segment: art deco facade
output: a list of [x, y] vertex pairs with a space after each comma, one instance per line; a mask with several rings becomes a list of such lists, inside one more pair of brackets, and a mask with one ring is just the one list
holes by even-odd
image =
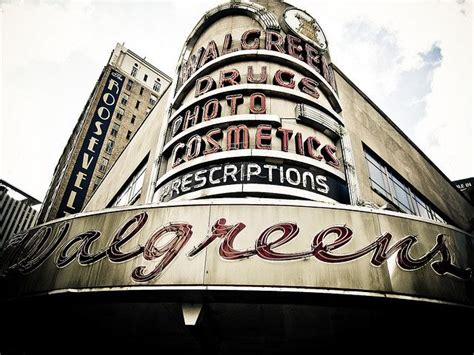
[[[463, 325], [473, 317], [473, 205], [408, 137], [334, 65], [323, 30], [311, 14], [280, 1], [230, 1], [206, 12], [187, 38], [177, 65], [176, 78], [86, 204], [83, 213], [44, 224], [19, 237], [5, 249], [0, 273], [4, 275], [12, 311], [24, 306], [20, 297], [30, 294], [32, 303], [21, 311], [42, 320], [49, 314], [67, 314], [72, 321], [62, 333], [87, 331], [87, 338], [98, 342], [96, 350], [151, 349], [221, 353], [264, 353], [350, 349], [370, 351], [406, 349], [438, 349], [440, 343], [461, 350], [473, 350], [468, 329]], [[43, 247], [29, 247], [34, 240]]]
[[99, 78], [72, 133], [56, 167], [39, 216], [40, 223], [82, 211], [84, 206], [96, 189], [101, 183], [105, 176], [160, 98], [162, 94], [170, 84], [171, 80], [167, 75], [127, 48], [122, 44], [117, 44]]

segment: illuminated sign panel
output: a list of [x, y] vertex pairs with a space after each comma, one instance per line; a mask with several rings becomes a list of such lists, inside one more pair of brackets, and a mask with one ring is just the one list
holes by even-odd
[[[312, 193], [320, 194], [342, 203], [349, 203], [347, 187], [343, 181], [322, 170], [316, 168], [306, 169], [288, 164], [276, 164], [255, 161], [251, 162], [226, 162], [215, 165], [209, 165], [204, 168], [191, 171], [176, 178], [168, 183], [161, 189], [160, 201], [168, 201], [185, 194], [208, 188], [214, 187], [245, 184], [257, 184], [277, 186], [281, 186], [298, 189]], [[278, 189], [273, 192], [277, 193]]]
[[80, 149], [62, 200], [57, 213], [57, 218], [70, 214], [80, 212], [84, 204], [88, 188], [92, 180], [92, 175], [96, 165], [107, 132], [124, 82], [124, 76], [112, 70], [107, 79], [104, 90], [101, 94], [96, 110], [89, 126], [81, 148]]
[[[291, 152], [299, 155], [308, 157], [316, 161], [324, 163], [335, 168], [340, 168], [341, 164], [336, 154], [337, 149], [329, 138], [325, 137], [326, 143], [322, 143], [320, 139], [321, 134], [316, 135], [317, 132], [311, 131], [314, 135], [307, 136], [288, 128], [279, 127], [274, 130], [270, 124], [262, 123], [256, 127], [252, 127], [247, 124], [241, 123], [230, 125], [224, 130], [218, 127], [207, 130], [204, 135], [194, 134], [180, 141], [173, 141], [173, 143], [164, 153], [171, 156], [170, 163], [173, 168], [181, 164], [186, 161], [190, 161], [201, 156], [206, 156], [223, 151], [232, 151], [253, 148], [261, 150], [272, 150], [276, 149], [282, 152]], [[254, 123], [260, 123], [257, 119]]]
[[[184, 104], [169, 120], [163, 152], [166, 162], [168, 174], [184, 163], [192, 163], [196, 158], [208, 156], [218, 153], [252, 149], [267, 150], [275, 150], [292, 153], [286, 160], [278, 165], [255, 162], [251, 156], [244, 162], [227, 161], [221, 164], [193, 169], [173, 178], [159, 181], [159, 201], [168, 201], [180, 196], [194, 196], [190, 192], [229, 185], [246, 184], [260, 184], [290, 187], [310, 192], [308, 198], [318, 199], [317, 194], [341, 203], [349, 203], [348, 190], [344, 180], [325, 171], [321, 171], [311, 163], [298, 161], [296, 154], [325, 164], [342, 172], [341, 155], [338, 148], [339, 142], [336, 136], [329, 137], [302, 123], [301, 116], [296, 120], [296, 107], [302, 99], [309, 105], [316, 103], [327, 113], [320, 113], [331, 119], [331, 108], [324, 108], [324, 101], [319, 100], [325, 95], [319, 92], [319, 82], [293, 71], [272, 66], [272, 70], [267, 70], [268, 64], [259, 67], [257, 80], [252, 66], [248, 66], [246, 74], [243, 78], [238, 69], [220, 69], [216, 79], [209, 75], [197, 77], [193, 91], [194, 96], [198, 99], [206, 94], [205, 99], [192, 104]], [[276, 113], [294, 117], [295, 123], [286, 128]], [[291, 195], [290, 190], [280, 191], [274, 194]], [[333, 116], [332, 120], [339, 126], [339, 117]], [[291, 92], [278, 92], [278, 87]], [[293, 90], [298, 90], [299, 94], [292, 96]], [[261, 173], [255, 174], [250, 173], [255, 169]], [[228, 192], [237, 193], [234, 188]], [[251, 83], [252, 88], [245, 87]], [[268, 188], [265, 194], [271, 193]]]
[[[188, 40], [178, 70], [179, 77], [172, 102], [164, 139], [155, 193], [152, 201], [161, 202], [177, 199], [192, 199], [210, 196], [259, 196], [345, 203], [351, 203], [345, 173], [345, 163], [343, 137], [343, 123], [334, 74], [327, 49], [327, 42], [321, 28], [311, 16], [302, 11], [287, 10], [281, 20], [283, 28], [263, 9], [254, 16], [261, 17], [257, 21], [261, 28], [255, 28], [255, 22], [243, 16], [236, 17], [237, 28], [229, 20], [227, 28], [212, 21], [204, 21]], [[304, 112], [310, 112], [312, 117], [305, 117]]]
[[472, 304], [468, 285], [472, 280], [474, 253], [470, 236], [456, 229], [399, 214], [375, 214], [360, 208], [344, 209], [319, 205], [270, 205], [264, 202], [258, 203], [220, 204], [215, 202], [209, 203], [156, 207], [104, 212], [70, 218], [33, 229], [10, 240], [0, 254], [0, 274], [6, 284], [9, 295], [68, 289], [83, 289], [106, 286], [107, 290], [145, 285], [167, 286], [172, 285], [202, 286], [211, 285], [234, 285], [323, 289], [327, 292], [342, 290], [356, 290], [370, 293], [409, 295]]
[[[208, 42], [207, 46], [198, 48], [181, 67], [178, 86], [183, 84], [187, 80], [200, 68], [221, 56], [238, 51], [253, 50], [257, 50], [261, 49], [286, 54], [307, 64], [323, 75], [327, 82], [336, 90], [336, 85], [333, 71], [326, 59], [316, 47], [320, 46], [308, 42], [291, 34], [282, 34], [278, 32], [269, 30], [265, 31], [258, 29], [250, 29], [243, 32], [240, 38], [240, 44], [231, 48], [232, 40], [232, 34], [228, 33], [224, 35], [224, 42], [222, 48], [218, 48], [215, 40]], [[324, 41], [324, 49], [326, 47], [325, 40]]]

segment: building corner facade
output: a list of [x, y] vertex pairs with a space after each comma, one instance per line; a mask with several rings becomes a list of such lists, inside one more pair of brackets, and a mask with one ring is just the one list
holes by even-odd
[[[1, 252], [0, 289], [6, 291], [7, 319], [19, 326], [23, 319], [44, 319], [51, 326], [64, 314], [74, 320], [58, 332], [62, 337], [87, 331], [88, 340], [98, 342], [97, 351], [123, 350], [146, 351], [153, 347], [164, 351], [203, 352], [223, 354], [253, 352], [268, 354], [278, 352], [386, 349], [406, 351], [410, 336], [412, 349], [437, 350], [441, 341], [453, 348], [472, 352], [468, 323], [474, 315], [474, 280], [473, 205], [430, 160], [333, 62], [326, 34], [311, 13], [281, 1], [263, 1], [230, 1], [207, 11], [192, 30], [183, 46], [172, 85], [167, 86], [162, 96], [83, 207], [83, 212], [51, 220], [11, 240]], [[107, 74], [97, 96], [105, 104], [114, 101], [113, 117], [124, 99], [136, 104], [141, 94], [133, 89], [142, 69], [131, 52], [124, 56], [119, 44], [110, 59], [127, 73], [121, 85], [111, 82], [115, 67]], [[48, 335], [49, 327], [27, 333], [39, 340]], [[124, 107], [123, 120], [134, 112]], [[107, 94], [119, 86], [112, 101]], [[71, 158], [72, 165], [89, 161]], [[23, 337], [10, 331], [11, 339]]]

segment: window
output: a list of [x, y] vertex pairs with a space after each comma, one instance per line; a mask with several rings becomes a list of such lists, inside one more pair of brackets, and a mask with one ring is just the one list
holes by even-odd
[[403, 183], [393, 175], [389, 175], [391, 180], [394, 192], [393, 197], [396, 204], [402, 211], [407, 213], [414, 214], [414, 211], [412, 207], [410, 192], [409, 188]]
[[114, 142], [113, 140], [109, 140], [106, 145], [105, 151], [109, 154], [111, 154], [114, 146]]
[[134, 124], [136, 119], [136, 115], [132, 115], [131, 120], [131, 124]]
[[439, 214], [434, 211], [434, 207], [427, 203], [424, 198], [390, 168], [380, 159], [375, 156], [376, 155], [365, 150], [366, 160], [368, 164], [369, 178], [371, 186], [374, 190], [396, 206], [402, 212], [438, 221], [446, 224], [446, 221]]
[[149, 75], [145, 74], [143, 79], [145, 83], [147, 81], [148, 77], [148, 76]]
[[134, 83], [132, 80], [128, 80], [126, 88], [126, 90], [131, 91]]
[[440, 215], [433, 211], [431, 211], [432, 215], [432, 218], [437, 221], [442, 223], [446, 223], [446, 222]]
[[138, 94], [143, 95], [144, 91], [144, 89], [142, 86], [140, 89], [140, 93]]
[[110, 206], [123, 206], [130, 205], [137, 201], [141, 193], [142, 188], [144, 179], [144, 175], [146, 168], [147, 157], [135, 171], [129, 179], [124, 185], [119, 192], [115, 198], [111, 202]]
[[121, 104], [123, 105], [127, 105], [129, 97], [129, 95], [125, 94], [122, 97]]
[[138, 99], [135, 106], [135, 109], [139, 109], [140, 102]]
[[385, 172], [383, 167], [376, 162], [372, 159], [367, 158], [368, 165], [370, 178], [373, 188], [384, 196], [387, 197], [389, 194], [388, 181], [387, 181]]
[[106, 158], [102, 158], [102, 160], [100, 162], [99, 167], [99, 171], [105, 173], [107, 168], [107, 166], [109, 162], [110, 161]]
[[95, 191], [102, 181], [102, 178], [98, 177], [97, 176], [94, 182], [93, 189], [93, 191]]
[[151, 109], [149, 106], [146, 111], [145, 116], [146, 116], [150, 113]]
[[124, 109], [120, 108], [118, 108], [116, 113], [116, 117], [118, 120], [122, 120], [124, 113]]
[[156, 96], [152, 95], [151, 95], [149, 100], [149, 104], [152, 106], [153, 106], [157, 103], [158, 99]]
[[119, 125], [115, 123], [113, 123], [111, 131], [111, 136], [116, 137], [117, 137], [118, 131], [119, 131], [120, 125]]
[[430, 208], [421, 200], [417, 197], [415, 195], [414, 199], [416, 208], [417, 209], [416, 214], [422, 217], [427, 218], [431, 218], [430, 213]]
[[135, 77], [138, 71], [138, 65], [136, 62], [132, 68], [131, 74], [134, 78]]
[[131, 190], [129, 186], [128, 186], [121, 194], [113, 204], [112, 206], [125, 206], [127, 205], [129, 200], [130, 200], [130, 192]]
[[161, 87], [161, 83], [159, 78], [157, 78], [154, 83], [153, 89], [155, 92], [159, 92]]
[[128, 141], [131, 137], [132, 133], [133, 132], [129, 130], [127, 133], [126, 138]]

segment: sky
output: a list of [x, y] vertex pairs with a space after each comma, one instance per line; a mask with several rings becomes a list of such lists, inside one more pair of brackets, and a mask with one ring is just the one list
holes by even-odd
[[[203, 13], [224, 1], [134, 1], [130, 0], [110, 1], [0, 0], [0, 177], [40, 200], [44, 198], [58, 160], [101, 71], [117, 42], [124, 42], [126, 46], [174, 78], [177, 59], [186, 38]], [[472, 0], [437, 1], [433, 0], [389, 1], [332, 0], [328, 1], [294, 0], [289, 3], [310, 12], [324, 30], [333, 62], [407, 134], [451, 180], [474, 177], [473, 72], [473, 39]]]

